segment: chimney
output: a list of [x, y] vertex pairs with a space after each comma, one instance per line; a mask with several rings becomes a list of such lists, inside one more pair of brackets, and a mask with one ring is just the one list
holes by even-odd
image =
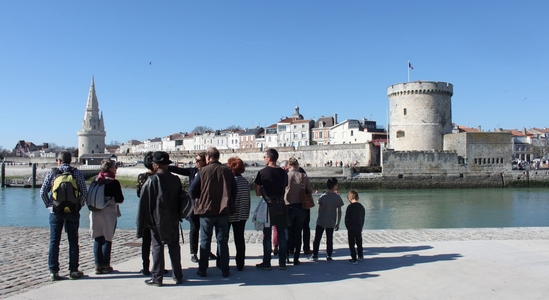
[[479, 124], [478, 129], [479, 130], [477, 131], [482, 132], [481, 126]]
[[525, 127], [523, 127], [522, 132], [524, 135], [527, 135], [527, 132]]
[[338, 124], [338, 122], [337, 115], [338, 117], [337, 113], [335, 114], [334, 115], [334, 125]]

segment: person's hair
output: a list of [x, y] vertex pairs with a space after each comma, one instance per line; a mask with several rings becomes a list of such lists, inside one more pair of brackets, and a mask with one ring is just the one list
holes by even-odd
[[212, 147], [208, 149], [207, 154], [208, 155], [210, 159], [217, 160], [219, 160], [220, 154], [219, 150], [217, 148], [213, 147]]
[[230, 157], [228, 161], [228, 165], [234, 175], [240, 175], [245, 171], [245, 167], [244, 163], [240, 158], [236, 157]]
[[103, 159], [101, 163], [101, 170], [102, 172], [106, 172], [109, 171], [110, 168], [115, 167], [116, 167], [116, 162], [112, 160], [107, 159]]
[[358, 201], [359, 200], [359, 196], [357, 192], [356, 191], [352, 189], [352, 191], [351, 189], [348, 193], [349, 198], [353, 199]]
[[265, 150], [265, 153], [269, 158], [270, 161], [275, 162], [278, 160], [279, 156], [278, 151], [276, 149], [272, 148]]
[[293, 157], [291, 157], [288, 162], [289, 166], [291, 167], [295, 167], [299, 166], [299, 163], [297, 159]]
[[150, 151], [145, 154], [143, 162], [145, 167], [150, 170], [153, 171], [154, 171], [152, 164], [153, 154], [153, 153], [154, 152]]
[[58, 152], [58, 154], [57, 159], [62, 161], [62, 163], [65, 163], [70, 164], [72, 159], [72, 157], [71, 153], [65, 150]]
[[206, 156], [206, 152], [201, 152], [197, 154], [196, 153], [195, 157], [198, 156], [199, 156], [201, 160], [205, 163]]
[[334, 186], [338, 184], [338, 180], [334, 177], [330, 177], [332, 178], [327, 179], [326, 186], [327, 184], [327, 189], [331, 190], [335, 187]]

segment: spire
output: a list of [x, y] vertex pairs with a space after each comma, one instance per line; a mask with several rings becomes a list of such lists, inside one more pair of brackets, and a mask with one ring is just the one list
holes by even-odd
[[90, 111], [97, 110], [98, 110], [98, 103], [95, 88], [94, 81], [94, 77], [92, 76], [88, 97], [86, 109], [87, 111], [92, 110]]

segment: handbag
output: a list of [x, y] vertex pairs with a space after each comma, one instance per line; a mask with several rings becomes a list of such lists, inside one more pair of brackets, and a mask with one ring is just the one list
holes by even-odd
[[307, 194], [306, 188], [303, 182], [303, 174], [301, 174], [301, 187], [300, 198], [303, 210], [304, 209], [309, 209], [315, 206], [312, 194], [308, 193]]
[[280, 216], [284, 214], [285, 204], [283, 198], [279, 197], [275, 197], [273, 198], [264, 196], [267, 203], [270, 217], [273, 218]]

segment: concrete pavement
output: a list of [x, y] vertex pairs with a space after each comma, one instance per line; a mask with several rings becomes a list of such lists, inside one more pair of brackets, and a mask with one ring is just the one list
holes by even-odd
[[[231, 260], [231, 277], [223, 278], [220, 270], [210, 265], [207, 278], [196, 276], [197, 264], [190, 262], [188, 244], [182, 245], [183, 284], [175, 286], [169, 273], [165, 278], [163, 287], [151, 287], [144, 284], [145, 277], [138, 273], [141, 268], [139, 241], [133, 237], [133, 230], [118, 230], [113, 245], [113, 266], [116, 271], [106, 275], [93, 275], [93, 256], [90, 242], [85, 231], [81, 232], [81, 268], [86, 276], [78, 280], [64, 280], [52, 283], [48, 281], [47, 256], [48, 228], [31, 228], [1, 227], [0, 232], [0, 298], [11, 299], [91, 299], [182, 299], [384, 299], [549, 299], [549, 228], [432, 229], [410, 230], [364, 230], [365, 260], [356, 265], [350, 264], [345, 232], [337, 232], [334, 241], [334, 262], [328, 263], [325, 259], [325, 244], [321, 244], [321, 251], [318, 262], [310, 262], [303, 257], [299, 266], [290, 265], [283, 271], [278, 269], [275, 256], [273, 260], [273, 271], [263, 271], [253, 267], [261, 261], [262, 249], [260, 232], [246, 231], [247, 245], [246, 267], [243, 272], [236, 271], [234, 259]], [[62, 240], [60, 260], [63, 269], [67, 267], [66, 240]], [[235, 254], [234, 245], [230, 245], [231, 255]]]

